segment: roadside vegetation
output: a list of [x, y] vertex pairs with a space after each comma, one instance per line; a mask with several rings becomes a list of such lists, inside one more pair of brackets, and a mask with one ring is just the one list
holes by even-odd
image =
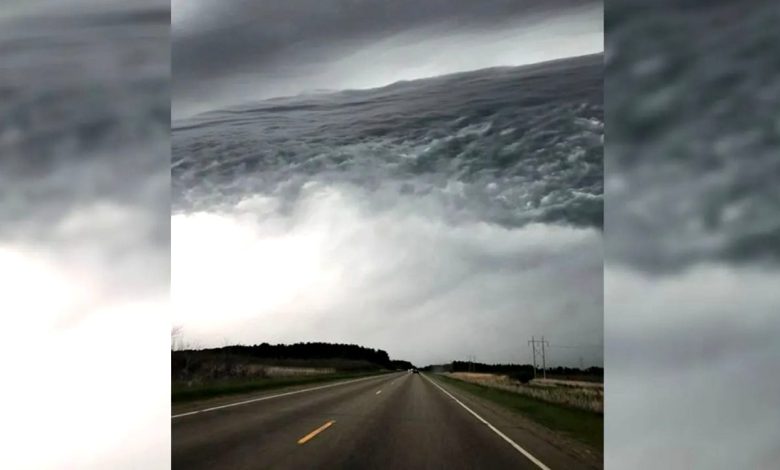
[[[450, 363], [426, 366], [424, 370], [435, 372], [467, 372], [486, 373], [510, 376], [514, 379], [524, 383], [529, 381], [535, 377], [533, 365], [527, 364], [488, 364], [476, 362], [453, 361]], [[604, 370], [600, 367], [577, 368], [563, 367], [547, 367], [546, 374], [549, 379], [553, 379], [569, 381], [590, 382], [603, 384]], [[538, 375], [541, 375], [541, 370], [538, 370]]]
[[313, 343], [280, 344], [274, 345], [266, 343], [251, 346], [229, 345], [218, 348], [203, 349], [182, 340], [180, 330], [173, 329], [172, 336], [171, 374], [172, 390], [172, 403], [178, 403], [263, 390], [363, 377], [410, 366], [406, 361], [390, 360], [386, 351], [349, 344]]
[[515, 380], [511, 376], [495, 374], [458, 372], [447, 374], [452, 377], [464, 381], [532, 397], [545, 402], [596, 413], [603, 414], [604, 398], [603, 384], [591, 382], [572, 381], [552, 379], [531, 379], [525, 383]]
[[[519, 414], [550, 429], [561, 433], [603, 452], [603, 413], [590, 410], [577, 400], [573, 401], [579, 406], [574, 406], [570, 403], [556, 403], [558, 391], [544, 390], [528, 392], [530, 386], [519, 383], [504, 387], [505, 379], [499, 378], [478, 377], [492, 374], [477, 374], [451, 373], [442, 373], [435, 376], [441, 380], [476, 396], [493, 402]], [[603, 410], [603, 390], [601, 410]], [[569, 387], [559, 387], [564, 389]]]

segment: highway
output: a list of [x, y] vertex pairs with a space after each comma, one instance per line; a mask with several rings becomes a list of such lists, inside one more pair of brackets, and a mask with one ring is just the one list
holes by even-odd
[[193, 470], [268, 469], [568, 469], [593, 468], [530, 431], [514, 424], [475, 398], [436, 379], [435, 375], [400, 372], [335, 384], [259, 394], [247, 402], [246, 398], [181, 412], [172, 416], [172, 468]]

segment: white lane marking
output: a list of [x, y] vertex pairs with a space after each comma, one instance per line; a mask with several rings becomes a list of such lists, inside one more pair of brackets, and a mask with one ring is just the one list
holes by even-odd
[[372, 376], [362, 378], [315, 387], [307, 389], [299, 390], [268, 396], [261, 397], [234, 403], [227, 404], [189, 412], [172, 415], [172, 419], [174, 419], [186, 416], [203, 413], [240, 405], [261, 401], [287, 396], [317, 390], [348, 384], [370, 379], [375, 379], [383, 376]]
[[470, 413], [494, 432], [515, 448], [515, 449], [526, 457], [541, 469], [544, 470], [551, 470], [535, 457], [516, 443], [479, 415], [468, 407], [455, 397], [431, 379], [423, 375], [426, 379]]
[[383, 391], [379, 390], [376, 392], [376, 395], [382, 394], [380, 393]]

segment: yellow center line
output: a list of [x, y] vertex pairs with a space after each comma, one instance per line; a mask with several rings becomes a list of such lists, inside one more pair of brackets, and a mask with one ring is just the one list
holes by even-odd
[[311, 432], [297, 441], [298, 444], [304, 444], [329, 427], [335, 423], [335, 420], [330, 420], [320, 427]]

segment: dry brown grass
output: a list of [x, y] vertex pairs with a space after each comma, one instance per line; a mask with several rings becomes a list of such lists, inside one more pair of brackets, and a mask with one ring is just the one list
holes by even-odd
[[311, 377], [336, 373], [361, 372], [379, 368], [375, 364], [371, 364], [364, 361], [355, 361], [339, 359], [288, 359], [256, 358], [209, 351], [181, 351], [172, 353], [171, 377], [173, 382], [197, 385], [211, 382], [238, 379], [270, 379], [290, 377]]
[[255, 366], [258, 367], [263, 367], [265, 376], [273, 378], [278, 377], [291, 377], [312, 376], [336, 373], [336, 369], [330, 368], [315, 368], [293, 367], [267, 366]]
[[455, 372], [447, 375], [460, 380], [529, 396], [546, 402], [563, 405], [578, 409], [599, 413], [603, 413], [603, 384], [597, 384], [593, 383], [550, 379], [534, 379], [528, 384], [523, 384], [503, 375], [484, 373]]
[[603, 389], [603, 383], [599, 382], [577, 381], [572, 380], [550, 379], [533, 379], [531, 382], [532, 384], [542, 386], [558, 386], [565, 387], [584, 388]]

